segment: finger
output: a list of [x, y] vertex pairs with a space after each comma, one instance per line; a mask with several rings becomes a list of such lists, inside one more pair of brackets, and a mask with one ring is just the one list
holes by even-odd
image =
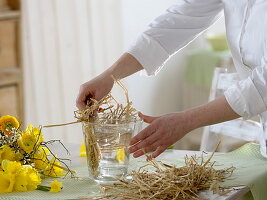
[[86, 100], [86, 96], [85, 96], [81, 93], [80, 92], [76, 100], [76, 106], [79, 110], [83, 110], [86, 109], [86, 105], [85, 100]]
[[130, 145], [134, 145], [135, 144], [141, 140], [143, 140], [148, 137], [152, 134], [154, 133], [154, 126], [150, 125], [148, 126], [144, 129], [131, 139], [130, 144]]
[[158, 156], [167, 149], [167, 146], [160, 146], [155, 150], [157, 151], [153, 152], [151, 156], [152, 158], [156, 158]]
[[143, 149], [141, 149], [137, 151], [133, 154], [134, 159], [135, 158], [137, 158], [145, 154], [146, 153], [148, 152]]
[[137, 143], [129, 148], [128, 152], [131, 153], [138, 151], [140, 149], [141, 149], [145, 148], [149, 146], [159, 139], [159, 137], [157, 133], [153, 133], [153, 134], [143, 140], [138, 143]]
[[141, 156], [154, 150], [157, 149], [157, 148], [160, 144], [157, 142], [154, 143], [144, 148], [140, 149], [133, 154], [134, 157], [136, 158]]
[[76, 101], [76, 106], [79, 108], [77, 109], [83, 110], [81, 109], [86, 109], [86, 102], [88, 94], [88, 91], [87, 93], [84, 84], [80, 86], [79, 94], [78, 95]]
[[159, 117], [154, 117], [142, 114], [141, 112], [138, 112], [138, 115], [143, 121], [147, 123], [151, 123], [156, 119]]

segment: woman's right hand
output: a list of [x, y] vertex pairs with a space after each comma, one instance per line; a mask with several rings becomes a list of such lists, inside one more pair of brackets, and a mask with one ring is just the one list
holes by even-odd
[[110, 92], [114, 84], [114, 80], [113, 77], [118, 80], [119, 80], [132, 74], [143, 69], [142, 65], [130, 54], [128, 53], [124, 53], [111, 67], [98, 76], [91, 80], [81, 85], [80, 90], [78, 96], [76, 100], [76, 105], [78, 109], [82, 110], [86, 108], [86, 101], [91, 98], [98, 100], [102, 99], [102, 98]]
[[114, 81], [110, 73], [109, 74], [107, 70], [106, 72], [104, 72], [98, 76], [87, 82], [81, 85], [80, 88], [79, 93], [76, 100], [76, 105], [79, 110], [82, 110], [86, 108], [86, 101], [91, 98], [98, 100], [102, 99], [102, 98], [110, 92], [114, 84]]

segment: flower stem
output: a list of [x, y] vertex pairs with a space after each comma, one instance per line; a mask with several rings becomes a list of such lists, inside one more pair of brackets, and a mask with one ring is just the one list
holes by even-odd
[[36, 190], [46, 191], [50, 191], [51, 187], [48, 186], [38, 185]]

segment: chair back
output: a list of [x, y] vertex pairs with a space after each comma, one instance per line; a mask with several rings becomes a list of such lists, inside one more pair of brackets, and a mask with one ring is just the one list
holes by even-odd
[[[214, 150], [220, 140], [221, 143], [219, 151], [224, 152], [230, 151], [235, 149], [247, 142], [251, 141], [255, 142], [258, 141], [262, 133], [262, 126], [259, 122], [251, 120], [244, 120], [241, 118], [205, 127], [203, 133], [200, 150], [209, 152]], [[209, 101], [211, 101], [223, 95], [224, 91], [232, 85], [239, 81], [238, 73], [228, 73], [226, 68], [215, 68], [210, 92]]]

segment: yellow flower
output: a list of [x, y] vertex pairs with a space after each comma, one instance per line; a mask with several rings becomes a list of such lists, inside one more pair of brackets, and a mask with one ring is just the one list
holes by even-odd
[[21, 134], [18, 140], [19, 147], [27, 153], [31, 153], [34, 149], [39, 143], [44, 141], [43, 136], [41, 131], [42, 130], [37, 127], [33, 127], [32, 125], [29, 125], [26, 130], [26, 131]]
[[50, 164], [48, 159], [47, 157], [50, 153], [50, 151], [45, 147], [39, 147], [39, 148], [33, 156], [33, 161], [35, 165], [35, 168], [38, 170], [45, 170], [48, 166]]
[[65, 173], [63, 173], [64, 169], [64, 167], [62, 167], [60, 162], [56, 162], [55, 159], [56, 161], [56, 157], [53, 157], [50, 162], [50, 163], [46, 169], [45, 168], [44, 175], [45, 175], [53, 177], [59, 177], [65, 175]]
[[27, 188], [28, 192], [30, 190], [35, 190], [40, 183], [41, 183], [41, 179], [39, 174], [36, 172], [28, 174], [28, 183]]
[[27, 129], [26, 130], [27, 133], [30, 133], [36, 136], [38, 142], [42, 142], [44, 141], [43, 137], [43, 133], [42, 133], [40, 128], [36, 127], [33, 127], [33, 125], [28, 125]]
[[35, 190], [37, 187], [41, 182], [40, 174], [33, 168], [29, 165], [22, 165], [21, 170], [16, 174], [15, 179], [14, 187], [14, 191], [18, 192], [22, 192], [26, 191]]
[[14, 161], [15, 159], [15, 152], [12, 148], [7, 145], [4, 145], [0, 147], [0, 164], [3, 160], [7, 160]]
[[60, 167], [62, 166], [61, 165], [60, 162], [53, 162], [55, 161], [51, 162], [51, 160], [49, 166], [45, 169], [44, 174], [45, 175], [53, 177], [59, 177], [65, 175], [65, 173], [63, 173], [64, 169]]
[[14, 191], [17, 192], [24, 192], [28, 190], [27, 188], [28, 182], [27, 174], [25, 173], [20, 173], [20, 174], [16, 176], [16, 180], [14, 186]]
[[37, 139], [34, 134], [27, 132], [22, 133], [19, 137], [18, 142], [19, 147], [27, 153], [31, 153], [34, 149], [34, 148], [37, 144]]
[[16, 153], [15, 154], [15, 161], [21, 161], [23, 158], [23, 154], [19, 152], [18, 152]]
[[116, 154], [115, 159], [120, 163], [124, 163], [125, 159], [125, 152], [124, 148], [120, 148], [122, 149], [118, 149], [116, 152]]
[[50, 183], [50, 188], [51, 186], [50, 192], [57, 192], [61, 191], [62, 187], [62, 182], [58, 182], [57, 180], [54, 180], [54, 182]]
[[61, 167], [61, 163], [59, 162], [55, 162], [53, 167], [54, 171], [54, 176], [57, 177], [65, 175], [66, 174], [62, 172], [65, 171], [61, 168], [59, 167]]
[[15, 181], [14, 175], [8, 173], [2, 172], [0, 172], [0, 193], [9, 193], [13, 191], [13, 188]]
[[22, 166], [20, 162], [13, 161], [7, 160], [3, 160], [2, 163], [2, 169], [7, 173], [13, 174], [15, 175], [19, 173], [20, 173], [20, 172], [22, 168]]
[[83, 141], [80, 148], [80, 156], [82, 157], [86, 157], [86, 151], [85, 142]]
[[40, 174], [38, 173], [36, 169], [33, 168], [29, 165], [23, 165], [21, 172], [21, 174], [20, 175], [26, 179], [27, 183], [26, 187], [28, 192], [30, 190], [35, 190], [37, 187], [41, 182]]
[[7, 115], [0, 118], [0, 131], [4, 132], [3, 133], [8, 135], [9, 134], [11, 129], [13, 128], [18, 129], [20, 124], [19, 124], [18, 120], [15, 117]]

